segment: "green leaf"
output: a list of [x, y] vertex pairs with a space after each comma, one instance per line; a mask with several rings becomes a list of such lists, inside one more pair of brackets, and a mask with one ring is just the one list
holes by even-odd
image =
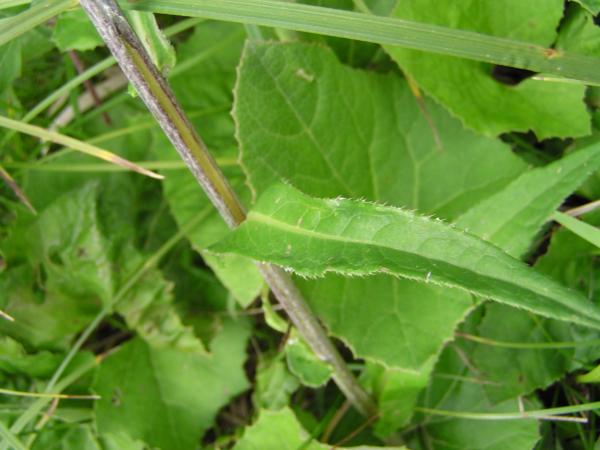
[[58, 17], [52, 33], [52, 40], [60, 51], [76, 50], [81, 51], [91, 50], [104, 44], [102, 39], [83, 10], [80, 8], [76, 10], [64, 12]]
[[322, 200], [309, 197], [288, 185], [276, 184], [264, 193], [249, 214], [247, 220], [222, 241], [213, 246], [214, 251], [235, 253], [288, 267], [303, 276], [314, 277], [330, 272], [359, 276], [382, 272], [423, 282], [464, 289], [468, 292], [550, 317], [600, 328], [600, 311], [583, 297], [536, 272], [492, 245], [471, 235], [463, 233], [442, 222], [429, 219], [405, 210], [354, 200], [336, 199]]
[[[450, 219], [500, 188], [525, 169], [525, 164], [517, 158], [501, 143], [466, 131], [440, 107], [427, 100], [426, 105], [443, 148], [437, 146], [433, 132], [406, 83], [391, 75], [382, 76], [354, 70], [339, 64], [332, 51], [314, 45], [249, 43], [245, 49], [236, 91], [235, 116], [241, 148], [241, 160], [251, 185], [258, 194], [274, 181], [285, 178], [310, 195], [363, 198], [414, 208], [423, 213], [435, 213]], [[345, 95], [332, 96], [334, 91]]]
[[[489, 420], [475, 422], [468, 419], [426, 415], [419, 417], [416, 423], [419, 433], [411, 433], [407, 440], [407, 445], [411, 448], [420, 449], [423, 441], [433, 443], [435, 450], [452, 450], [456, 449], [475, 450], [531, 450], [539, 439], [538, 424], [532, 420], [493, 421]], [[462, 411], [486, 413], [519, 412], [519, 403], [517, 397], [495, 405], [487, 399], [483, 386], [485, 382], [478, 373], [469, 369], [465, 364], [465, 355], [468, 350], [452, 346], [445, 349], [441, 356], [430, 385], [423, 397], [423, 407], [430, 409], [438, 409], [450, 411]], [[525, 405], [530, 402], [525, 400]]]
[[[516, 395], [528, 394], [537, 388], [546, 387], [567, 373], [594, 363], [600, 356], [596, 343], [600, 337], [597, 331], [575, 326], [571, 324], [547, 319], [543, 320], [530, 314], [498, 305], [486, 305], [484, 318], [478, 329], [478, 336], [488, 340], [520, 344], [520, 348], [498, 346], [487, 343], [475, 345], [471, 356], [472, 362], [485, 376], [490, 383], [485, 385], [486, 395], [493, 401], [501, 401]], [[592, 303], [599, 304], [600, 292], [594, 287], [600, 284], [600, 274], [597, 269], [597, 248], [565, 229], [559, 229], [553, 235], [547, 251], [537, 262], [535, 267], [564, 285], [577, 289], [586, 294]], [[592, 223], [599, 224], [599, 216], [595, 212], [589, 219]], [[567, 344], [562, 347], [551, 347], [556, 343]], [[535, 345], [550, 346], [543, 350]]]
[[552, 217], [553, 219], [572, 232], [591, 243], [600, 249], [600, 230], [596, 227], [575, 218], [569, 215], [556, 211]]
[[[537, 71], [547, 72], [597, 84], [600, 80], [596, 72], [597, 59], [566, 53], [563, 58], [549, 58], [545, 47], [525, 42], [503, 39], [485, 34], [480, 34], [420, 23], [332, 9], [268, 0], [248, 0], [242, 3], [237, 0], [221, 0], [216, 3], [210, 0], [138, 0], [134, 3], [122, 2], [124, 7], [159, 13], [191, 16], [238, 22], [321, 34], [409, 48], [418, 50], [462, 57]], [[431, 11], [441, 10], [437, 7]]]
[[[321, 450], [330, 449], [331, 445], [322, 444], [315, 440], [302, 427], [295, 415], [293, 411], [288, 408], [284, 408], [278, 411], [261, 410], [257, 421], [252, 425], [246, 428], [242, 437], [236, 444], [234, 450], [266, 450], [295, 449], [302, 448], [306, 450]], [[364, 450], [379, 448], [381, 447], [362, 446], [353, 448]], [[385, 447], [386, 449], [395, 450], [406, 450], [405, 447]], [[336, 448], [348, 448], [346, 447], [340, 447], [336, 446]]]
[[285, 364], [280, 357], [271, 358], [265, 357], [257, 366], [257, 371], [254, 391], [253, 402], [256, 408], [263, 408], [276, 410], [288, 405], [291, 396], [298, 388], [300, 384], [297, 378], [289, 372]]
[[[394, 75], [377, 75], [344, 67], [331, 51], [314, 45], [253, 43], [247, 45], [243, 55], [237, 87], [234, 111], [242, 162], [252, 187], [257, 195], [273, 182], [284, 178], [314, 196], [354, 196], [413, 208], [451, 218], [495, 192], [524, 170], [525, 166], [503, 143], [468, 132], [435, 103], [425, 99], [425, 104], [442, 145], [438, 145], [431, 127], [405, 82]], [[330, 274], [321, 281], [297, 280], [302, 292], [333, 335], [342, 339], [357, 356], [416, 373], [436, 356], [472, 304], [470, 296], [461, 292], [382, 275], [359, 279]], [[343, 92], [347, 95], [329, 95], [333, 92]]]
[[577, 376], [577, 382], [580, 383], [599, 383], [600, 381], [600, 366], [597, 366], [592, 370], [587, 373]]
[[598, 0], [574, 0], [579, 3], [591, 13], [591, 14], [596, 15], [600, 13], [600, 1]]
[[600, 168], [600, 142], [568, 155], [544, 167], [532, 170], [522, 175], [503, 190], [485, 200], [460, 217], [456, 222], [458, 226], [498, 246], [515, 257], [521, 257], [525, 255], [542, 227], [551, 217], [554, 211], [568, 195], [572, 193], [591, 174]]
[[[136, 331], [148, 343], [155, 348], [168, 347], [177, 348], [192, 353], [202, 354], [206, 352], [203, 344], [195, 335], [191, 327], [184, 326], [180, 317], [173, 304], [172, 284], [167, 282], [159, 270], [155, 269], [146, 272], [115, 306], [115, 311], [123, 316], [129, 328]], [[146, 262], [135, 250], [125, 251], [121, 259], [121, 266], [125, 268], [125, 273], [133, 273]], [[122, 285], [128, 281], [124, 280]]]
[[285, 347], [285, 354], [288, 368], [304, 385], [312, 387], [318, 387], [324, 385], [329, 379], [332, 373], [331, 366], [317, 357], [302, 338], [298, 334], [296, 330], [292, 330]]
[[37, 347], [48, 348], [61, 348], [69, 339], [92, 319], [102, 305], [106, 305], [112, 297], [113, 287], [113, 275], [111, 270], [108, 244], [101, 232], [97, 217], [96, 200], [98, 185], [92, 182], [62, 196], [40, 213], [32, 224], [12, 228], [10, 237], [1, 244], [10, 268], [0, 279], [0, 308], [15, 318], [14, 322], [0, 321], [0, 329], [9, 335]]
[[211, 343], [211, 355], [200, 355], [172, 348], [156, 348], [137, 338], [125, 344], [115, 353], [106, 358], [99, 370], [93, 388], [103, 398], [95, 403], [97, 427], [101, 434], [108, 433], [125, 434], [134, 439], [138, 439], [163, 450], [177, 450], [196, 449], [198, 441], [207, 429], [211, 427], [218, 410], [248, 386], [243, 367], [246, 341], [249, 334], [248, 326], [241, 322], [228, 322]]
[[32, 354], [28, 354], [20, 343], [8, 337], [5, 337], [0, 340], [0, 371], [6, 374], [23, 374], [35, 378], [49, 378], [60, 363], [62, 359], [62, 355], [57, 355], [46, 351], [42, 351]]
[[576, 52], [582, 54], [600, 56], [600, 30], [594, 22], [594, 17], [583, 9], [575, 5], [570, 5], [567, 10], [559, 31], [558, 39], [556, 45], [557, 48]]
[[[584, 85], [546, 82], [527, 79], [516, 85], [507, 85], [495, 80], [492, 74], [493, 68], [490, 64], [387, 46], [386, 50], [405, 72], [411, 76], [422, 89], [446, 107], [469, 127], [479, 132], [492, 136], [509, 131], [524, 131], [533, 130], [540, 139], [552, 136], [582, 136], [590, 133], [590, 119], [583, 101]], [[415, 2], [399, 2], [394, 13], [394, 17], [494, 35], [533, 43], [544, 46], [550, 46], [556, 38], [556, 31], [563, 13], [563, 0], [538, 2], [475, 0], [457, 2], [433, 0], [422, 0]], [[468, 89], [457, 88], [468, 85]], [[509, 62], [503, 65], [513, 65]]]
[[130, 11], [128, 15], [132, 26], [157, 68], [166, 76], [175, 65], [176, 61], [175, 51], [170, 43], [157, 24], [154, 14], [148, 12]]

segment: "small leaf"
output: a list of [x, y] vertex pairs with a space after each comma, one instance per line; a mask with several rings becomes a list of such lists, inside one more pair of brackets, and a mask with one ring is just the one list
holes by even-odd
[[150, 12], [129, 11], [127, 15], [129, 16], [131, 24], [152, 60], [165, 77], [175, 65], [176, 61], [176, 57], [174, 49], [157, 24], [154, 14]]
[[275, 410], [282, 408], [288, 404], [291, 396], [300, 385], [298, 379], [292, 374], [288, 370], [285, 364], [280, 357], [271, 358], [265, 357], [258, 365], [253, 400], [256, 408], [263, 408]]
[[298, 334], [296, 330], [292, 330], [291, 334], [286, 343], [285, 350], [287, 365], [290, 371], [299, 378], [303, 385], [314, 387], [318, 387], [323, 385], [328, 381], [331, 376], [332, 372], [331, 366], [318, 358], [302, 338]]
[[52, 40], [60, 51], [75, 50], [82, 51], [91, 50], [104, 44], [102, 39], [89, 19], [83, 10], [80, 8], [76, 10], [65, 12], [59, 16], [53, 29], [52, 36]]
[[311, 198], [288, 185], [276, 184], [265, 192], [244, 223], [221, 242], [212, 247], [214, 251], [231, 252], [289, 267], [301, 275], [310, 277], [321, 276], [330, 271], [352, 276], [361, 276], [381, 272], [443, 286], [460, 288], [472, 293], [546, 316], [600, 328], [600, 311], [579, 294], [556, 283], [490, 244], [441, 222], [426, 218], [405, 210], [354, 200], [334, 199], [326, 200]]

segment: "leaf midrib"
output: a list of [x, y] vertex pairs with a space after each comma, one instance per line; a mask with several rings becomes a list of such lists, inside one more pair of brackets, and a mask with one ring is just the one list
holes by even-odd
[[[472, 275], [503, 283], [510, 284], [510, 282], [501, 278], [496, 278], [489, 275], [485, 275], [459, 265], [436, 259], [390, 246], [386, 246], [373, 241], [369, 241], [346, 237], [342, 237], [313, 230], [309, 230], [281, 221], [269, 216], [256, 211], [251, 211], [248, 215], [248, 222], [254, 221], [271, 227], [312, 238], [322, 239], [322, 240], [362, 245], [373, 247], [388, 251], [392, 250], [441, 264], [452, 266], [460, 269]], [[562, 302], [558, 297], [554, 297], [543, 295], [529, 288], [514, 284], [511, 285], [522, 291], [526, 291], [537, 297], [549, 299], [554, 303], [576, 313], [579, 312], [576, 306], [569, 303]], [[449, 286], [459, 288], [477, 295], [481, 294], [463, 286], [446, 281], [442, 282], [438, 280], [432, 279], [433, 284]], [[403, 278], [415, 279], [422, 281], [424, 277], [406, 275], [402, 275]], [[524, 309], [531, 310], [529, 307], [522, 306]]]

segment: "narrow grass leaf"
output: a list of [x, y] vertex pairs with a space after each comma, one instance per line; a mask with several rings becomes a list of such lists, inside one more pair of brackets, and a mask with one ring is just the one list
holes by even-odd
[[391, 45], [459, 57], [552, 74], [596, 84], [600, 83], [600, 75], [597, 69], [599, 63], [597, 58], [563, 52], [556, 53], [542, 46], [493, 36], [416, 22], [301, 4], [268, 0], [221, 0], [217, 2], [209, 0], [141, 0], [133, 3], [122, 1], [122, 7], [173, 15], [194, 16], [294, 30]]
[[600, 230], [596, 227], [575, 218], [567, 214], [556, 211], [552, 217], [553, 219], [572, 232], [596, 246], [596, 247], [600, 248]]
[[16, 15], [4, 20], [0, 21], [0, 46], [43, 23], [62, 12], [78, 4], [78, 0], [43, 0], [37, 2], [30, 8]]
[[0, 117], [0, 126], [7, 128], [62, 145], [121, 166], [144, 175], [157, 179], [163, 179], [163, 176], [149, 170], [143, 168], [113, 153], [90, 144], [59, 133], [46, 130], [43, 128], [27, 124], [1, 116]]
[[376, 273], [386, 273], [427, 283], [463, 289], [476, 295], [557, 319], [574, 322], [600, 329], [600, 310], [581, 295], [564, 287], [530, 268], [489, 243], [455, 229], [445, 223], [420, 216], [405, 210], [355, 200], [335, 199], [324, 200], [309, 197], [290, 186], [280, 183], [272, 186], [262, 195], [244, 223], [212, 248], [219, 252], [231, 252], [262, 261], [267, 261], [287, 267], [304, 276], [315, 277], [334, 272], [350, 276], [364, 276]]
[[3, 444], [7, 444], [14, 450], [27, 450], [24, 444], [7, 428], [5, 424], [0, 421], [0, 435], [5, 443]]

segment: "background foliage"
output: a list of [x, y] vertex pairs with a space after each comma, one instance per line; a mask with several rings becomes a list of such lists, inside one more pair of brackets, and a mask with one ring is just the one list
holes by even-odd
[[[0, 116], [55, 131], [119, 155], [165, 177], [161, 182], [46, 140], [48, 135], [17, 134], [8, 121], [0, 131], [0, 165], [12, 175], [37, 214], [21, 202], [7, 183], [0, 186], [0, 310], [14, 318], [0, 321], [0, 448], [123, 450], [221, 448], [249, 449], [375, 447], [423, 449], [594, 449], [597, 445], [595, 368], [600, 356], [597, 229], [574, 232], [551, 221], [554, 212], [588, 204], [600, 195], [600, 89], [572, 80], [433, 53], [279, 29], [128, 11], [139, 32], [148, 34], [153, 54], [187, 114], [251, 213], [247, 222], [231, 234], [117, 68], [92, 25], [77, 5], [15, 37], [11, 24], [45, 2], [0, 2]], [[594, 1], [394, 1], [306, 0], [301, 3], [418, 21], [509, 38], [582, 55], [600, 57], [599, 3]], [[282, 264], [300, 275], [294, 279], [361, 382], [377, 401], [379, 415], [364, 419], [347, 404], [331, 379], [331, 368], [315, 356], [270, 295], [250, 258]], [[98, 98], [75, 79], [87, 67]], [[557, 421], [555, 407], [572, 407], [570, 421]], [[578, 218], [594, 227], [600, 222], [597, 210]]]

